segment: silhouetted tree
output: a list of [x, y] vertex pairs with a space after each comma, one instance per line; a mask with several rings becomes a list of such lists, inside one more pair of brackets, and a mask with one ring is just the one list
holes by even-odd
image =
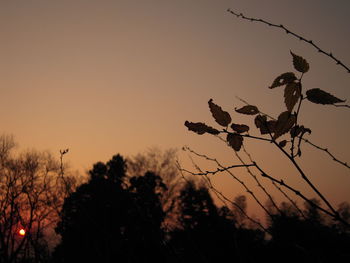
[[95, 164], [90, 172], [90, 179], [87, 183], [82, 185], [65, 200], [61, 215], [61, 220], [55, 230], [62, 236], [62, 243], [56, 248], [54, 257], [57, 262], [110, 262], [114, 261], [127, 262], [158, 262], [162, 257], [162, 232], [160, 226], [164, 216], [160, 200], [161, 190], [166, 188], [159, 177], [152, 173], [147, 173], [143, 176], [133, 176], [128, 183], [126, 175], [126, 164], [124, 158], [116, 154], [110, 161], [105, 164], [101, 162]]
[[[268, 245], [268, 254], [271, 262], [279, 262], [282, 257], [284, 262], [348, 262], [350, 259], [350, 252], [348, 248], [350, 247], [350, 237], [345, 233], [340, 231], [332, 224], [328, 225], [315, 207], [305, 202], [304, 218], [288, 206], [282, 207], [281, 205], [282, 214], [275, 214], [269, 228], [271, 235], [271, 239]], [[312, 201], [317, 202], [317, 200]]]
[[194, 181], [188, 181], [181, 191], [178, 201], [179, 206], [181, 227], [172, 233], [172, 238], [171, 242], [178, 252], [180, 258], [185, 262], [224, 262], [228, 259], [233, 259], [240, 262], [254, 260], [254, 253], [257, 253], [261, 247], [264, 235], [261, 231], [251, 230], [236, 227], [233, 213], [226, 207], [217, 208], [207, 188], [203, 186], [197, 186]]
[[[246, 196], [242, 195], [237, 195], [234, 199], [234, 203], [238, 205], [232, 207], [234, 218], [238, 227], [242, 227], [245, 225], [246, 217], [246, 213], [247, 205]], [[237, 208], [239, 207], [240, 209]]]
[[[60, 173], [60, 166], [58, 161], [50, 154], [46, 152], [28, 151], [16, 155], [11, 153], [15, 145], [13, 136], [5, 135], [1, 135], [0, 138], [0, 262], [44, 262], [49, 259], [49, 246], [47, 232], [58, 220], [58, 214], [67, 190], [66, 183], [69, 182], [72, 188], [74, 184], [74, 180]], [[25, 231], [20, 235], [19, 231], [21, 228]], [[65, 183], [60, 179], [65, 178]]]
[[130, 177], [142, 175], [149, 171], [151, 171], [161, 178], [167, 188], [160, 196], [160, 198], [165, 215], [162, 228], [163, 227], [166, 232], [170, 230], [178, 224], [176, 215], [177, 213], [175, 203], [176, 198], [183, 184], [183, 180], [179, 174], [179, 170], [176, 163], [177, 155], [177, 151], [174, 149], [170, 149], [163, 151], [156, 147], [152, 147], [143, 153], [140, 153], [132, 157], [127, 159], [128, 169], [128, 174]]

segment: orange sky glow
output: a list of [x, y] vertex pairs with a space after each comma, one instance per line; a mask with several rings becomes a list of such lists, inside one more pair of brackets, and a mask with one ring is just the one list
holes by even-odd
[[[233, 108], [243, 106], [236, 96], [258, 106], [260, 110], [275, 116], [285, 109], [282, 89], [268, 89], [275, 77], [282, 73], [294, 70], [290, 50], [308, 60], [311, 69], [303, 78], [304, 88], [320, 88], [341, 98], [350, 100], [350, 74], [310, 46], [277, 29], [237, 19], [225, 10], [229, 8], [253, 17], [261, 18], [283, 25], [300, 34], [315, 41], [326, 51], [331, 51], [346, 64], [350, 65], [350, 31], [349, 22], [350, 2], [346, 0], [333, 1], [303, 0], [290, 1], [228, 0], [216, 1], [120, 0], [68, 0], [52, 1], [36, 0], [32, 1], [0, 1], [0, 91], [0, 106], [1, 132], [13, 134], [21, 149], [34, 148], [59, 154], [59, 149], [70, 148], [66, 158], [73, 168], [85, 173], [96, 161], [106, 161], [118, 152], [127, 157], [145, 151], [148, 147], [157, 146], [163, 149], [179, 148], [186, 145], [203, 154], [220, 159], [225, 165], [238, 163], [233, 151], [213, 136], [205, 135], [200, 136], [188, 131], [184, 124], [185, 120], [200, 121], [217, 127], [209, 111], [207, 102], [211, 98], [232, 116], [235, 122], [253, 126], [253, 118], [235, 113]], [[327, 148], [343, 161], [349, 161], [349, 109], [303, 103], [300, 121], [312, 130], [310, 141]], [[305, 145], [300, 163], [310, 178], [333, 204], [343, 201], [350, 201], [350, 170], [335, 163], [323, 152]], [[271, 144], [246, 140], [246, 148], [263, 167], [277, 178], [282, 178], [311, 197], [315, 195], [303, 183], [293, 167]], [[226, 174], [213, 176], [213, 183], [231, 198], [239, 194], [246, 194], [245, 190]], [[255, 189], [256, 185], [242, 168], [233, 171]], [[180, 159], [185, 167], [193, 170], [186, 154], [180, 151]], [[251, 203], [251, 213], [260, 214], [256, 205]], [[198, 163], [205, 168], [209, 164], [197, 158]], [[271, 183], [261, 180], [268, 188]], [[284, 199], [275, 192], [277, 200]]]

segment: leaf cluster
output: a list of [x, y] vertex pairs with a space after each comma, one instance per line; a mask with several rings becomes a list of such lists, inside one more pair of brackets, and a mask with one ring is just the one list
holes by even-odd
[[[313, 103], [327, 105], [333, 105], [346, 101], [336, 97], [329, 93], [318, 88], [310, 89], [303, 95], [302, 76], [310, 70], [310, 66], [306, 59], [290, 51], [292, 58], [292, 62], [295, 70], [302, 75], [297, 78], [297, 73], [291, 72], [285, 72], [276, 77], [269, 88], [272, 89], [284, 87], [284, 102], [286, 110], [282, 112], [275, 118], [270, 117], [259, 110], [257, 106], [253, 105], [246, 105], [239, 108], [235, 108], [235, 112], [241, 114], [255, 116], [254, 123], [261, 135], [269, 135], [271, 139], [264, 139], [274, 141], [289, 132], [290, 140], [281, 140], [278, 144], [282, 149], [289, 141], [292, 145], [292, 151], [291, 156], [295, 157], [293, 151], [296, 138], [299, 140], [298, 147], [298, 156], [301, 155], [300, 145], [304, 135], [312, 133], [310, 129], [298, 124], [298, 117], [301, 104], [304, 98]], [[245, 137], [257, 138], [249, 134], [250, 127], [246, 124], [240, 124], [232, 122], [232, 118], [229, 112], [222, 109], [222, 106], [215, 104], [211, 98], [208, 102], [210, 111], [216, 123], [224, 128], [218, 129], [201, 122], [192, 122], [186, 121], [185, 125], [189, 130], [201, 135], [207, 133], [217, 136], [222, 133], [226, 134], [226, 142], [236, 151], [240, 151]]]

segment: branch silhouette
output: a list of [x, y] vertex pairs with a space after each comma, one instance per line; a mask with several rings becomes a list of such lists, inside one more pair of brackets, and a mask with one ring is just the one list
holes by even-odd
[[338, 212], [334, 210], [335, 211], [331, 210], [331, 212], [316, 204], [310, 199], [308, 198], [299, 191], [285, 183], [283, 180], [278, 180], [264, 172], [256, 163], [255, 166], [261, 173], [261, 176], [265, 177], [278, 184], [288, 189], [293, 192], [298, 196], [308, 203], [312, 206], [316, 208], [321, 211], [330, 216], [336, 220], [341, 222], [345, 225], [350, 226], [350, 224], [345, 220], [344, 220], [340, 217]]
[[[332, 160], [350, 169], [350, 165], [346, 162], [341, 160], [334, 155], [333, 153], [328, 150], [328, 148], [325, 148], [318, 145], [309, 140], [310, 139], [301, 138], [301, 140], [307, 143], [317, 149], [326, 152], [332, 159]], [[271, 142], [271, 140], [261, 137], [254, 136], [250, 135], [241, 135], [243, 136], [254, 139], [269, 141]], [[276, 120], [276, 118], [275, 118], [270, 115], [263, 112], [259, 110], [259, 113], [270, 118], [272, 120]], [[246, 105], [250, 105], [250, 103], [243, 99], [237, 96], [235, 97]], [[332, 104], [335, 106], [340, 106], [342, 105], [338, 105]], [[226, 132], [228, 131], [224, 131], [222, 132]]]
[[[197, 156], [205, 159], [212, 162], [216, 163], [221, 169], [227, 173], [236, 181], [243, 186], [247, 193], [252, 196], [252, 197], [260, 207], [264, 210], [267, 215], [272, 218], [272, 216], [271, 214], [262, 203], [254, 193], [247, 185], [244, 181], [240, 179], [234, 174], [229, 170], [231, 169], [224, 169], [227, 168], [223, 165], [215, 158], [208, 157], [207, 155], [202, 154], [198, 153], [189, 147], [188, 146], [184, 146], [183, 149], [188, 151], [193, 154]], [[193, 175], [194, 175], [194, 173], [190, 171], [185, 171], [187, 172]], [[204, 172], [203, 175], [206, 175]], [[254, 164], [253, 164], [254, 166], [256, 165]]]
[[[213, 135], [222, 141], [228, 146], [233, 149], [237, 157], [246, 168], [249, 174], [254, 178], [258, 185], [268, 197], [274, 207], [280, 212], [272, 197], [260, 183], [256, 176], [252, 173], [247, 165], [240, 157], [238, 153], [244, 146], [244, 139], [252, 139], [271, 143], [276, 146], [279, 150], [291, 163], [298, 172], [302, 179], [324, 203], [330, 211], [326, 213], [346, 225], [346, 220], [342, 218], [325, 196], [312, 182], [310, 178], [305, 173], [297, 161], [297, 157], [301, 157], [301, 147], [305, 134], [311, 134], [311, 130], [298, 123], [298, 117], [300, 113], [302, 103], [305, 97], [311, 103], [326, 105], [333, 105], [346, 100], [340, 99], [329, 93], [320, 89], [309, 89], [305, 91], [306, 96], [304, 96], [302, 86], [302, 79], [304, 74], [308, 72], [310, 67], [308, 62], [302, 57], [295, 54], [291, 50], [290, 54], [293, 56], [293, 65], [296, 71], [300, 72], [301, 76], [297, 78], [294, 72], [287, 72], [280, 75], [275, 79], [269, 88], [272, 89], [284, 86], [284, 102], [287, 110], [280, 113], [277, 118], [269, 117], [269, 121], [266, 115], [262, 115], [260, 110], [255, 105], [246, 105], [240, 108], [235, 108], [235, 112], [246, 115], [256, 116], [254, 122], [262, 137], [249, 134], [250, 127], [245, 124], [241, 124], [233, 123], [231, 115], [210, 99], [208, 102], [210, 111], [216, 123], [220, 125], [221, 129], [214, 128], [201, 122], [193, 122], [185, 121], [185, 126], [191, 131], [201, 135], [206, 133]], [[315, 148], [323, 150], [330, 156], [339, 163], [348, 167], [346, 163], [342, 162], [337, 159], [325, 149], [319, 147]], [[277, 142], [277, 139], [285, 135], [289, 135], [290, 139]], [[291, 143], [290, 152], [284, 149], [287, 143]], [[257, 201], [266, 212], [271, 215], [265, 207], [257, 200]], [[225, 167], [221, 167], [218, 171], [225, 170], [230, 173], [230, 169], [225, 169]], [[326, 211], [323, 207], [317, 206], [320, 211]], [[314, 202], [310, 199], [308, 199], [308, 203]], [[222, 135], [227, 135], [225, 140]], [[239, 98], [243, 102], [247, 104], [247, 102]], [[299, 196], [303, 198], [307, 198], [303, 195]], [[253, 197], [253, 193], [249, 192]], [[209, 175], [207, 170], [206, 175]]]
[[[196, 169], [200, 170], [201, 172], [197, 174], [182, 168], [179, 162], [177, 162], [178, 168], [182, 177], [185, 181], [188, 181], [183, 173], [184, 172], [188, 173], [192, 175], [199, 175], [205, 178], [207, 185], [212, 192], [217, 196], [220, 201], [226, 205], [227, 202], [231, 204], [238, 209], [239, 209], [242, 214], [249, 220], [260, 228], [266, 233], [269, 233], [268, 229], [266, 228], [258, 221], [249, 216], [238, 204], [231, 200], [215, 187], [213, 185], [210, 179], [205, 172], [201, 171], [200, 167], [196, 165], [195, 164]], [[261, 203], [254, 194], [246, 185], [244, 182], [239, 179], [233, 174], [231, 173], [229, 169], [224, 169], [225, 167], [220, 164], [217, 159], [211, 158], [205, 155], [196, 152], [190, 148], [186, 146], [182, 150], [188, 151], [197, 156], [216, 163], [226, 172], [230, 174], [233, 178], [243, 185], [247, 192], [253, 196], [253, 197], [261, 207], [265, 210], [264, 206]], [[267, 213], [269, 214], [268, 210]], [[272, 215], [269, 216], [272, 217]]]
[[[350, 72], [350, 68], [346, 65], [340, 60], [334, 56], [332, 52], [328, 52], [320, 48], [313, 40], [309, 40], [302, 36], [298, 34], [293, 32], [281, 24], [275, 24], [259, 18], [248, 17], [241, 13], [236, 12], [231, 9], [227, 9], [227, 11], [237, 17], [248, 21], [261, 23], [269, 26], [278, 28], [282, 30], [296, 38], [309, 44], [315, 48], [318, 52], [323, 54], [327, 56], [337, 63], [335, 64], [338, 65], [345, 69], [349, 74]], [[347, 104], [345, 107], [349, 107]]]
[[314, 147], [327, 153], [333, 160], [334, 161], [350, 169], [350, 167], [348, 163], [340, 160], [334, 156], [335, 155], [331, 153], [328, 149], [329, 148], [324, 148], [319, 146], [315, 144], [309, 140], [308, 139], [304, 139], [302, 140]]

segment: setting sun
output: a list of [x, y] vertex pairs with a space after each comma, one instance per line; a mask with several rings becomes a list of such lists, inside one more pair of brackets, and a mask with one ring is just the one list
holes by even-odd
[[23, 228], [18, 231], [19, 235], [23, 236], [27, 233], [26, 232]]
[[225, 262], [227, 258], [241, 263], [280, 262], [350, 262], [350, 29], [349, 24], [350, 0], [329, 1], [323, 0], [263, 1], [259, 0], [181, 1], [108, 0], [0, 1], [0, 262], [106, 262], [113, 261], [134, 263], [143, 262]]

